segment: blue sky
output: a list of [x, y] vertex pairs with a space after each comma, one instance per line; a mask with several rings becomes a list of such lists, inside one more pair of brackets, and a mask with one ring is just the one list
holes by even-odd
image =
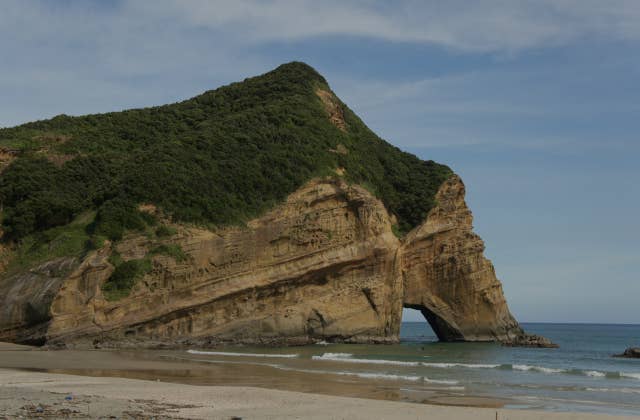
[[10, 126], [63, 113], [76, 115], [167, 103], [184, 99], [227, 83], [263, 73], [286, 61], [301, 60], [311, 64], [327, 78], [335, 92], [381, 137], [419, 156], [448, 164], [465, 179], [477, 231], [484, 239], [515, 316], [522, 321], [602, 322], [640, 323], [640, 186], [640, 2], [633, 0], [440, 1], [258, 0], [55, 1], [5, 0], [0, 18], [0, 126]]

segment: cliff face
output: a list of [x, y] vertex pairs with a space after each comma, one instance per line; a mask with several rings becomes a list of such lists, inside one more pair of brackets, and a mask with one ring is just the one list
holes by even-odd
[[[18, 341], [39, 341], [44, 331], [48, 342], [132, 343], [139, 340], [150, 344], [188, 339], [207, 341], [302, 343], [317, 339], [329, 339], [360, 342], [392, 341], [396, 339], [401, 315], [402, 286], [395, 260], [399, 242], [392, 232], [390, 220], [384, 206], [361, 187], [348, 185], [343, 181], [317, 181], [308, 184], [289, 197], [286, 202], [264, 216], [249, 223], [247, 228], [230, 228], [215, 232], [184, 228], [169, 241], [179, 244], [188, 256], [187, 262], [179, 263], [166, 256], [153, 256], [153, 269], [137, 285], [129, 297], [113, 302], [105, 301], [100, 287], [114, 271], [107, 259], [111, 251], [108, 247], [90, 255], [62, 281], [56, 278], [32, 280], [32, 273], [17, 276], [7, 283], [28, 285], [18, 291], [8, 290], [4, 296], [0, 338]], [[26, 314], [34, 297], [21, 290], [28, 289], [33, 293], [50, 282], [55, 293], [49, 310], [50, 318], [37, 330], [26, 328], [30, 323]], [[148, 252], [148, 240], [144, 237], [133, 237], [118, 244], [117, 249], [124, 259], [139, 258]]]
[[[5, 278], [1, 283], [0, 340], [88, 346], [105, 345], [215, 344], [224, 341], [229, 342], [299, 344], [323, 340], [354, 342], [397, 342], [403, 306], [420, 309], [441, 340], [509, 341], [523, 333], [510, 313], [492, 265], [483, 255], [483, 242], [472, 230], [472, 216], [464, 201], [464, 185], [457, 175], [444, 182], [437, 195], [437, 203], [424, 222], [401, 241], [392, 233], [392, 218], [381, 202], [364, 189], [341, 180], [316, 180], [305, 185], [269, 213], [251, 222], [245, 227], [210, 231], [184, 227], [165, 242], [179, 244], [189, 257], [181, 264], [168, 256], [152, 256], [153, 268], [136, 285], [129, 296], [114, 302], [106, 301], [100, 288], [114, 270], [107, 258], [114, 250], [110, 244], [79, 261], [55, 260], [32, 271]], [[128, 237], [114, 247], [124, 260], [142, 257], [149, 253], [149, 239], [141, 235]]]
[[459, 176], [453, 176], [442, 185], [436, 197], [437, 205], [430, 212], [425, 222], [408, 234], [401, 247], [403, 256], [402, 267], [405, 306], [420, 310], [429, 322], [439, 339], [445, 341], [506, 341], [524, 333], [509, 311], [503, 292], [501, 284], [496, 277], [493, 264], [483, 256], [484, 244], [481, 238], [472, 231], [472, 215], [465, 202], [465, 187]]

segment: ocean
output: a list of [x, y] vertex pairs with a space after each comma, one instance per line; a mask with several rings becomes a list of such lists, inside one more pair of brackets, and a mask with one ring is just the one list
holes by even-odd
[[[610, 357], [628, 347], [640, 345], [640, 325], [522, 323], [526, 331], [548, 337], [561, 346], [557, 349], [512, 348], [490, 343], [439, 343], [428, 325], [422, 322], [407, 322], [402, 324], [400, 345], [368, 345], [322, 344], [310, 346], [278, 348], [229, 348], [212, 350], [190, 349], [180, 359], [200, 363], [228, 363], [268, 367], [276, 371], [298, 373], [295, 380], [303, 384], [305, 376], [321, 375], [336, 382], [365, 383], [380, 390], [383, 395], [378, 397], [423, 402], [449, 403], [471, 397], [475, 401], [502, 401], [507, 408], [537, 409], [557, 411], [576, 411], [633, 415], [640, 415], [640, 360]], [[308, 391], [314, 391], [313, 386], [307, 383], [300, 386]]]

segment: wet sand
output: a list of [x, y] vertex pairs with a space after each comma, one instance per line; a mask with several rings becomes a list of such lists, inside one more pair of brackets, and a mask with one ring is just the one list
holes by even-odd
[[200, 386], [116, 378], [90, 377], [0, 369], [0, 415], [6, 418], [28, 417], [79, 418], [104, 418], [110, 416], [136, 418], [157, 418], [230, 419], [234, 418], [255, 419], [380, 419], [487, 420], [530, 420], [539, 419], [566, 420], [631, 419], [631, 417], [613, 417], [580, 413], [556, 413], [519, 410], [443, 406], [341, 397], [248, 387], [218, 386]]
[[626, 417], [572, 413], [557, 413], [528, 410], [509, 410], [500, 407], [509, 402], [481, 396], [461, 395], [436, 388], [413, 391], [386, 381], [361, 380], [320, 374], [277, 370], [267, 366], [238, 361], [213, 362], [184, 357], [184, 351], [104, 351], [49, 351], [20, 346], [0, 344], [0, 418], [33, 417], [64, 418], [68, 416], [83, 418], [154, 416], [158, 418], [213, 418], [228, 419], [235, 416], [247, 419], [311, 418], [356, 419], [386, 418], [403, 419], [495, 419], [497, 414], [499, 419], [622, 419]]
[[223, 361], [213, 361], [204, 356], [186, 355], [184, 351], [167, 350], [118, 351], [114, 350], [42, 350], [24, 351], [0, 351], [0, 368], [16, 369], [42, 373], [68, 374], [97, 377], [113, 377], [177, 383], [192, 385], [220, 385], [245, 386], [328, 395], [384, 400], [453, 405], [489, 407], [502, 407], [507, 401], [479, 396], [462, 395], [444, 390], [440, 386], [422, 387], [419, 391], [399, 385], [396, 381], [354, 378], [325, 374], [275, 369], [261, 363], [253, 363], [245, 358], [227, 358]]

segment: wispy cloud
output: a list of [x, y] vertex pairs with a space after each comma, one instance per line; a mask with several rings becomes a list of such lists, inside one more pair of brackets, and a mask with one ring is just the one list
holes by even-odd
[[[345, 35], [369, 37], [402, 42], [427, 42], [467, 51], [515, 51], [526, 48], [562, 44], [579, 38], [592, 36], [622, 39], [640, 39], [640, 3], [633, 0], [614, 0], [606, 2], [595, 0], [532, 0], [516, 1], [494, 0], [465, 1], [407, 0], [394, 2], [329, 0], [320, 2], [311, 0], [252, 0], [220, 1], [198, 0], [162, 0], [154, 3], [155, 13], [182, 17], [196, 25], [221, 28], [248, 42], [280, 41], [330, 35]], [[128, 6], [138, 6], [139, 2], [131, 1]]]

